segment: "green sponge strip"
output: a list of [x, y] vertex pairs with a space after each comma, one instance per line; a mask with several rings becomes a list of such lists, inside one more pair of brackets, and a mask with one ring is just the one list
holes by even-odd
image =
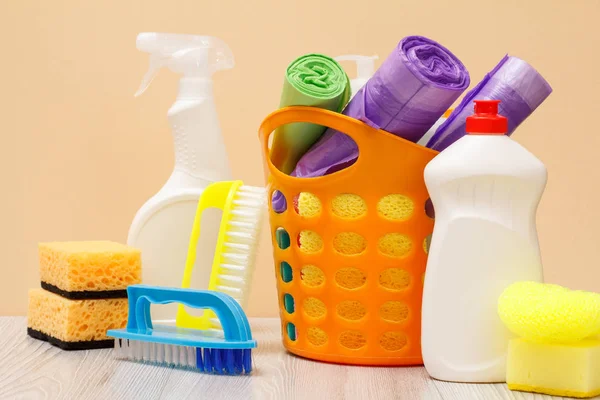
[[[280, 103], [281, 108], [291, 106], [308, 106], [321, 108], [337, 112], [341, 112], [349, 100], [351, 94], [349, 78], [338, 62], [327, 56], [320, 54], [307, 54], [296, 59], [287, 67]], [[320, 137], [325, 132], [326, 127], [308, 123], [292, 123], [278, 128], [274, 133], [273, 144], [271, 150], [271, 160], [278, 169], [287, 174], [291, 173], [302, 156]]]

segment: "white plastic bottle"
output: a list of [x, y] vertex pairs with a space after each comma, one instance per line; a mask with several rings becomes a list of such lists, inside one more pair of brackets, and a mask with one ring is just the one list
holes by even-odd
[[435, 133], [438, 128], [447, 120], [453, 110], [449, 109], [438, 119], [421, 138], [417, 143], [418, 144], [426, 147], [426, 145], [430, 139]]
[[497, 115], [499, 100], [475, 100], [475, 115], [467, 118], [466, 129], [468, 134], [436, 156], [426, 167], [424, 177], [435, 211], [435, 224], [428, 256], [422, 308], [422, 351], [425, 367], [431, 377], [441, 380], [460, 382], [505, 382], [507, 343], [512, 336], [498, 317], [497, 302], [502, 291], [515, 281], [544, 281], [536, 228], [536, 211], [547, 181], [547, 169], [534, 155], [504, 134], [507, 130], [507, 118]]
[[[164, 67], [182, 75], [176, 100], [167, 113], [174, 141], [175, 163], [173, 172], [162, 188], [139, 209], [130, 227], [127, 243], [141, 249], [142, 259], [142, 280], [145, 284], [176, 287], [181, 286], [190, 237], [198, 200], [204, 188], [214, 181], [232, 180], [231, 172], [214, 101], [212, 75], [215, 71], [233, 68], [234, 58], [228, 46], [216, 37], [157, 33], [140, 33], [137, 38], [137, 48], [150, 54], [150, 67], [136, 96], [144, 92], [160, 69]], [[214, 213], [209, 215], [204, 215], [196, 265], [191, 287], [207, 289], [221, 215]], [[177, 305], [152, 308], [152, 317], [156, 320], [175, 320]]]
[[372, 56], [356, 55], [343, 55], [343, 56], [334, 57], [336, 61], [352, 61], [356, 62], [357, 68], [356, 78], [350, 80], [351, 94], [353, 96], [362, 88], [375, 72], [375, 62], [379, 57], [376, 55]]

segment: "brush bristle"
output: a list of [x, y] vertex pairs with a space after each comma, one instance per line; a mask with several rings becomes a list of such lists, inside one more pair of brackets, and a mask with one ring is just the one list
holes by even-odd
[[[254, 266], [263, 216], [267, 210], [267, 188], [242, 185], [237, 191], [234, 197], [230, 220], [222, 250], [220, 267], [216, 283], [216, 289], [233, 297], [241, 306], [245, 307], [251, 282]], [[212, 326], [220, 330], [220, 324], [211, 317]]]
[[172, 367], [197, 370], [208, 373], [223, 375], [236, 375], [249, 374], [252, 370], [252, 364], [251, 349], [216, 349], [191, 347], [130, 340], [126, 339], [115, 339], [114, 353], [116, 358]]

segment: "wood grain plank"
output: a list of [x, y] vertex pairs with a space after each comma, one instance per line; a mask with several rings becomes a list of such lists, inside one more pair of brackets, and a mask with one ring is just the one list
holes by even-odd
[[72, 352], [63, 351], [48, 344], [26, 336], [26, 319], [21, 317], [0, 317], [0, 399], [79, 399], [83, 400], [96, 399], [148, 399], [260, 399], [315, 400], [326, 398], [333, 400], [383, 399], [424, 400], [546, 400], [560, 398], [509, 391], [505, 385], [474, 385], [443, 382], [431, 380], [423, 367], [377, 368], [337, 365], [312, 361], [288, 354], [281, 345], [280, 326], [278, 319], [251, 319], [253, 334], [260, 344], [254, 353], [254, 374], [250, 376], [216, 376], [190, 371], [115, 360], [110, 349]]
[[512, 391], [504, 384], [464, 384], [444, 382], [436, 382], [435, 384], [438, 388], [444, 399], [453, 400], [477, 400], [481, 399], [492, 400], [559, 400], [570, 400], [566, 398], [531, 393]]
[[477, 399], [496, 400], [514, 400], [515, 398], [512, 392], [507, 389], [506, 385], [492, 384], [466, 384], [436, 381], [435, 384], [444, 399], [477, 400]]
[[356, 367], [348, 367], [351, 371], [345, 384], [346, 388], [345, 399], [422, 399], [441, 400], [442, 398], [438, 391], [422, 367], [384, 368]]

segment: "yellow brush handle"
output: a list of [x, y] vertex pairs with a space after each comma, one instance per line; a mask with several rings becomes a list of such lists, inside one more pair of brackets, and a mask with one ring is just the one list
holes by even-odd
[[[238, 189], [243, 183], [242, 181], [225, 181], [210, 184], [203, 192], [199, 200], [195, 216], [189, 244], [188, 251], [182, 284], [182, 288], [189, 288], [191, 283], [191, 279], [197, 254], [196, 250], [198, 241], [200, 237], [201, 218], [204, 211], [209, 208], [215, 208], [223, 210], [219, 231], [211, 272], [208, 290], [215, 290], [217, 278], [226, 231], [234, 195]], [[179, 305], [176, 320], [177, 327], [200, 329], [206, 329], [210, 328], [210, 320], [213, 316], [212, 312], [206, 309], [201, 317], [195, 317], [187, 313], [183, 305]]]

